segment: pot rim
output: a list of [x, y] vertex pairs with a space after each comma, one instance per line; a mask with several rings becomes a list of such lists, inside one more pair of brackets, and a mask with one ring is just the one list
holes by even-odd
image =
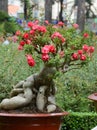
[[88, 96], [88, 99], [95, 101], [97, 101], [97, 93], [92, 93], [92, 94]]
[[69, 114], [68, 112], [64, 111], [65, 112], [55, 113], [44, 113], [30, 114], [31, 113], [26, 114], [12, 113], [0, 113], [0, 116], [5, 117], [49, 117], [58, 116], [56, 117], [61, 116], [65, 116]]

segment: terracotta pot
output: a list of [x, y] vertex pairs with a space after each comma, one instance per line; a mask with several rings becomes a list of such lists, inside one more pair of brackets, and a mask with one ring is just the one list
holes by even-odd
[[92, 100], [96, 109], [97, 112], [97, 93], [94, 93], [90, 95], [89, 94], [88, 99]]
[[9, 114], [4, 113], [0, 113], [0, 130], [60, 130], [60, 129], [62, 122], [62, 117], [68, 115], [68, 112], [61, 112], [63, 113], [59, 113], [45, 114], [13, 114], [7, 113]]

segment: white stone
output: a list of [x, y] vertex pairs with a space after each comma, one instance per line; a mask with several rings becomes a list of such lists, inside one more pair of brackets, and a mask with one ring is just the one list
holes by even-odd
[[52, 112], [56, 110], [56, 105], [52, 104], [51, 104], [47, 106], [47, 112]]
[[90, 130], [97, 130], [97, 126], [92, 129]]

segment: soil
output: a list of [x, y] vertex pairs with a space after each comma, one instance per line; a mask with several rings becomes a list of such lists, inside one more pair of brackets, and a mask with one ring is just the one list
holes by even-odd
[[[35, 105], [36, 104], [31, 103], [27, 106], [16, 109], [12, 110], [6, 110], [0, 109], [0, 113], [11, 113], [24, 114], [24, 113], [27, 114], [32, 114], [43, 113], [47, 113], [46, 109], [45, 108], [43, 112], [39, 111]], [[57, 106], [56, 110], [50, 113], [58, 113], [63, 111]]]

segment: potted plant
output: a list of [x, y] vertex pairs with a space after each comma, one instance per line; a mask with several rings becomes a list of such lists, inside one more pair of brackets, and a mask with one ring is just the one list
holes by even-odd
[[[33, 130], [31, 129], [38, 130], [59, 130], [60, 128], [61, 117], [69, 114], [67, 113], [69, 112], [62, 112], [56, 104], [55, 97], [55, 96], [57, 89], [54, 82], [54, 78], [56, 78], [58, 72], [63, 73], [65, 73], [73, 69], [78, 69], [80, 68], [91, 60], [94, 50], [92, 38], [92, 34], [89, 34], [89, 32], [83, 32], [83, 33], [77, 28], [80, 27], [76, 24], [71, 24], [71, 27], [67, 27], [63, 24], [65, 23], [60, 22], [56, 25], [49, 24], [48, 21], [45, 21], [44, 25], [40, 25], [37, 20], [34, 22], [28, 22], [28, 29], [23, 32], [17, 31], [16, 34], [18, 37], [19, 43], [18, 50], [22, 50], [25, 52], [25, 56], [27, 60], [28, 65], [33, 68], [38, 61], [39, 60], [43, 63], [43, 67], [41, 69], [40, 67], [40, 72], [33, 74], [25, 79], [16, 84], [13, 88], [10, 94], [12, 96], [9, 98], [3, 99], [3, 100], [0, 104], [0, 111], [1, 109], [0, 118], [0, 129], [11, 130], [21, 129], [26, 130]], [[44, 121], [42, 120], [44, 117]], [[40, 123], [37, 122], [40, 121]]]

